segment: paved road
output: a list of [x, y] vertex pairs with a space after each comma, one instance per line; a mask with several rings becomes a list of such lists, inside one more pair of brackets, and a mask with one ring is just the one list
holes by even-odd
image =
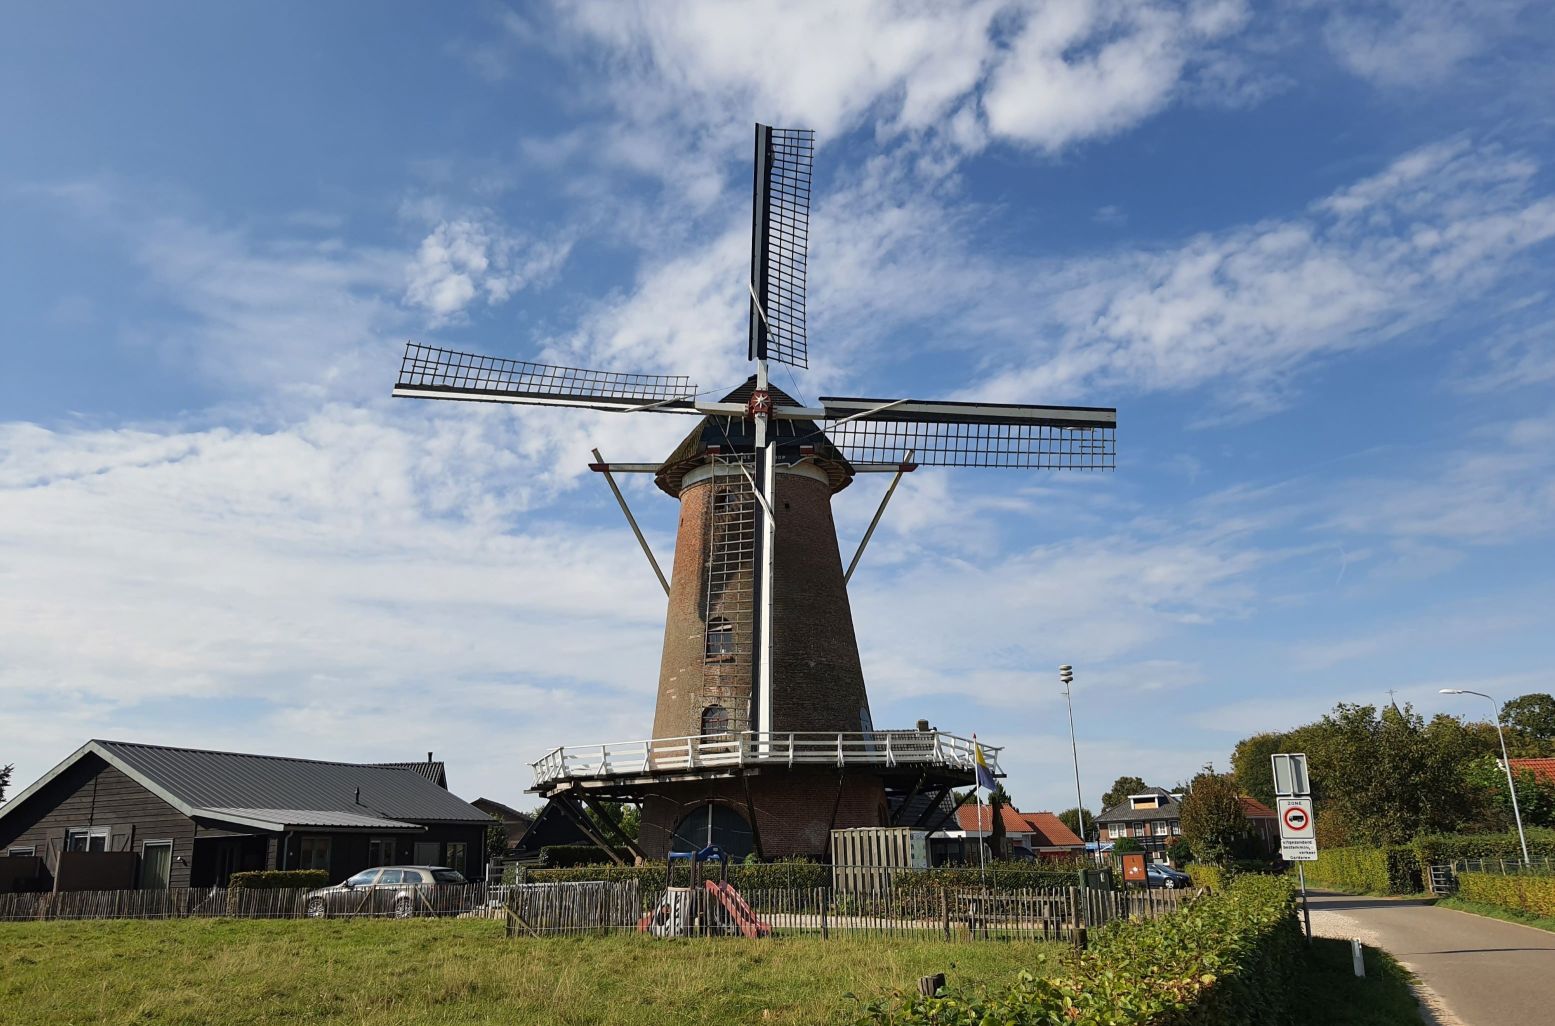
[[1555, 933], [1435, 907], [1420, 901], [1316, 893], [1312, 894], [1313, 933], [1340, 938], [1358, 937], [1365, 943], [1387, 950], [1417, 975], [1450, 1014], [1437, 1014], [1443, 1023], [1471, 1026], [1528, 1026], [1555, 1023]]

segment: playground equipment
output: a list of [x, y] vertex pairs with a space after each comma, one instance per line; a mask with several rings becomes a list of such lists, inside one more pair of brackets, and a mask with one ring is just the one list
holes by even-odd
[[[664, 937], [740, 934], [752, 939], [771, 935], [770, 926], [758, 918], [736, 888], [728, 882], [728, 857], [719, 847], [710, 845], [694, 852], [670, 852], [667, 858], [667, 889], [658, 906], [639, 920], [638, 930]], [[717, 861], [717, 879], [704, 877], [704, 864]], [[688, 884], [677, 886], [677, 865], [684, 863]]]

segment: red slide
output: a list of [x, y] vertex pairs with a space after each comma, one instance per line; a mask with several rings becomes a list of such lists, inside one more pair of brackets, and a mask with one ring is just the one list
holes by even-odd
[[743, 935], [751, 939], [769, 936], [771, 932], [770, 926], [758, 919], [748, 904], [734, 887], [726, 882], [707, 880], [705, 884], [707, 890], [716, 896], [720, 903], [731, 916]]

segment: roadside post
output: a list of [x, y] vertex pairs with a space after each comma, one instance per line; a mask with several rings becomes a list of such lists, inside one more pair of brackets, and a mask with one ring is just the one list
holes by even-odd
[[1306, 939], [1311, 942], [1310, 909], [1302, 863], [1317, 860], [1315, 823], [1306, 755], [1297, 753], [1272, 754], [1273, 770], [1281, 844], [1281, 858], [1297, 864]]

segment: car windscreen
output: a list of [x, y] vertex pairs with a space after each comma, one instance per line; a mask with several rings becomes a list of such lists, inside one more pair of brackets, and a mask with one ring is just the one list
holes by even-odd
[[467, 883], [466, 879], [457, 871], [445, 869], [433, 870], [433, 878], [436, 883], [451, 884], [463, 884]]

